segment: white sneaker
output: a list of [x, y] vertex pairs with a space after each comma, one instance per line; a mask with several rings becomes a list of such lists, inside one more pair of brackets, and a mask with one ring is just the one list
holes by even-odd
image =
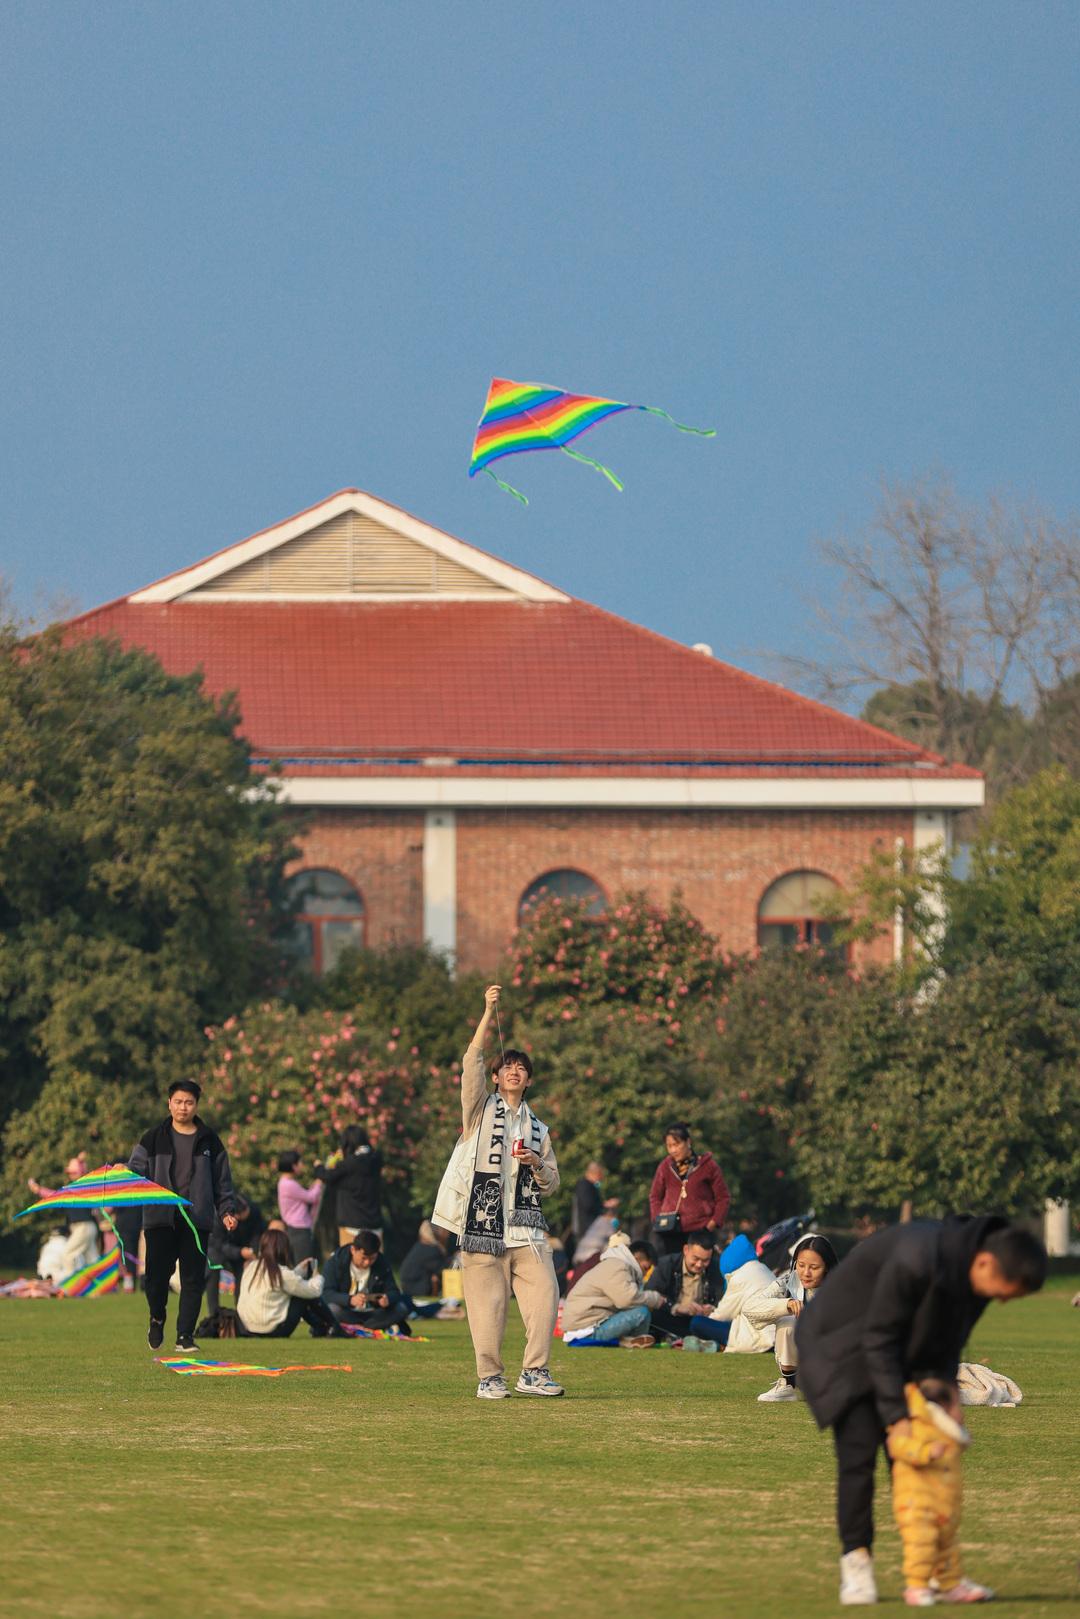
[[939, 1588], [938, 1601], [946, 1603], [979, 1603], [994, 1600], [995, 1596], [993, 1589], [965, 1578], [946, 1591]]
[[800, 1397], [796, 1388], [790, 1384], [781, 1376], [772, 1387], [757, 1397], [758, 1403], [773, 1403], [797, 1401]]
[[839, 1597], [840, 1605], [869, 1605], [878, 1602], [878, 1596], [871, 1554], [866, 1548], [859, 1548], [843, 1555], [840, 1561], [841, 1580]]
[[501, 1400], [509, 1396], [510, 1391], [504, 1379], [500, 1374], [479, 1380], [477, 1391], [477, 1399]]
[[548, 1369], [544, 1368], [523, 1370], [516, 1384], [516, 1393], [555, 1397], [564, 1395], [564, 1388], [553, 1380]]

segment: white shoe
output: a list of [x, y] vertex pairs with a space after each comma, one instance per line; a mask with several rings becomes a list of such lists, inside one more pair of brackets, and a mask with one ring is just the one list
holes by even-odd
[[499, 1400], [509, 1397], [510, 1391], [504, 1379], [500, 1374], [480, 1380], [477, 1390], [477, 1399]]
[[994, 1600], [995, 1594], [991, 1588], [965, 1578], [959, 1581], [957, 1585], [947, 1590], [939, 1589], [937, 1601], [957, 1604], [978, 1603]]
[[906, 1605], [928, 1607], [936, 1605], [935, 1592], [928, 1587], [906, 1587], [904, 1593], [904, 1601]]
[[866, 1548], [859, 1548], [842, 1556], [840, 1562], [841, 1579], [839, 1599], [841, 1605], [869, 1605], [878, 1602], [878, 1596], [871, 1554]]
[[523, 1370], [516, 1384], [516, 1392], [523, 1394], [557, 1397], [564, 1394], [564, 1388], [553, 1380], [548, 1369], [544, 1368]]
[[772, 1387], [757, 1397], [758, 1403], [773, 1403], [797, 1401], [800, 1397], [796, 1388], [787, 1382], [782, 1375]]

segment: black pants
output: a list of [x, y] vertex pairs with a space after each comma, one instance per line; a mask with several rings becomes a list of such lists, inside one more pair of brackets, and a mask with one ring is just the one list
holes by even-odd
[[291, 1336], [301, 1320], [307, 1321], [317, 1336], [325, 1336], [332, 1332], [336, 1324], [328, 1308], [317, 1299], [304, 1299], [292, 1296], [289, 1300], [286, 1318], [269, 1332], [256, 1333], [241, 1326], [241, 1335], [245, 1337], [265, 1336], [274, 1338]]
[[871, 1550], [874, 1536], [873, 1511], [875, 1475], [878, 1450], [885, 1445], [886, 1434], [873, 1398], [863, 1398], [850, 1407], [833, 1426], [834, 1445], [837, 1461], [837, 1520], [843, 1553], [863, 1547]]
[[326, 1306], [337, 1322], [359, 1325], [372, 1330], [386, 1330], [393, 1326], [399, 1326], [407, 1335], [411, 1335], [407, 1326], [408, 1306], [403, 1299], [385, 1309], [358, 1310], [335, 1303]]
[[[174, 1225], [146, 1228], [145, 1286], [151, 1319], [164, 1322], [166, 1315], [170, 1279], [178, 1260], [180, 1268], [180, 1298], [177, 1319], [177, 1336], [184, 1337], [193, 1335], [198, 1320], [206, 1270], [206, 1260], [196, 1242], [194, 1233], [184, 1220], [174, 1217]], [[208, 1233], [199, 1233], [205, 1249]]]

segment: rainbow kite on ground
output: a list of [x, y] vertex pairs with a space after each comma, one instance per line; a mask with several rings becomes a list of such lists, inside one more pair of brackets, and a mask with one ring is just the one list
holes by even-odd
[[355, 1338], [378, 1340], [390, 1340], [403, 1343], [424, 1343], [431, 1342], [430, 1338], [415, 1334], [406, 1334], [390, 1329], [369, 1329], [357, 1324], [341, 1323], [341, 1328], [344, 1333]]
[[527, 497], [490, 471], [490, 463], [504, 456], [531, 451], [556, 449], [600, 472], [621, 492], [623, 485], [609, 468], [577, 451], [566, 448], [568, 443], [607, 417], [631, 409], [663, 417], [682, 432], [713, 438], [716, 430], [702, 430], [679, 423], [665, 411], [658, 408], [625, 403], [598, 397], [572, 394], [553, 387], [493, 377], [475, 437], [468, 476], [484, 471], [499, 487], [527, 506]]
[[119, 1287], [123, 1273], [123, 1254], [121, 1246], [114, 1246], [99, 1259], [76, 1270], [59, 1284], [59, 1291], [63, 1296], [72, 1298], [97, 1297], [114, 1291]]
[[169, 1370], [183, 1376], [242, 1376], [277, 1377], [293, 1372], [326, 1371], [352, 1372], [351, 1364], [320, 1365], [298, 1365], [274, 1368], [235, 1362], [186, 1358], [167, 1358], [157, 1357], [156, 1363]]

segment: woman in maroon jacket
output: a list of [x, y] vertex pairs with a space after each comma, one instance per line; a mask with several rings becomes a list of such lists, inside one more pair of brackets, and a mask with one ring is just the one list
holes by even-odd
[[721, 1169], [709, 1152], [695, 1153], [689, 1129], [685, 1124], [673, 1124], [665, 1133], [666, 1156], [656, 1170], [650, 1192], [650, 1214], [654, 1232], [665, 1253], [680, 1252], [687, 1232], [704, 1230], [713, 1231], [722, 1225], [729, 1207], [730, 1197]]

